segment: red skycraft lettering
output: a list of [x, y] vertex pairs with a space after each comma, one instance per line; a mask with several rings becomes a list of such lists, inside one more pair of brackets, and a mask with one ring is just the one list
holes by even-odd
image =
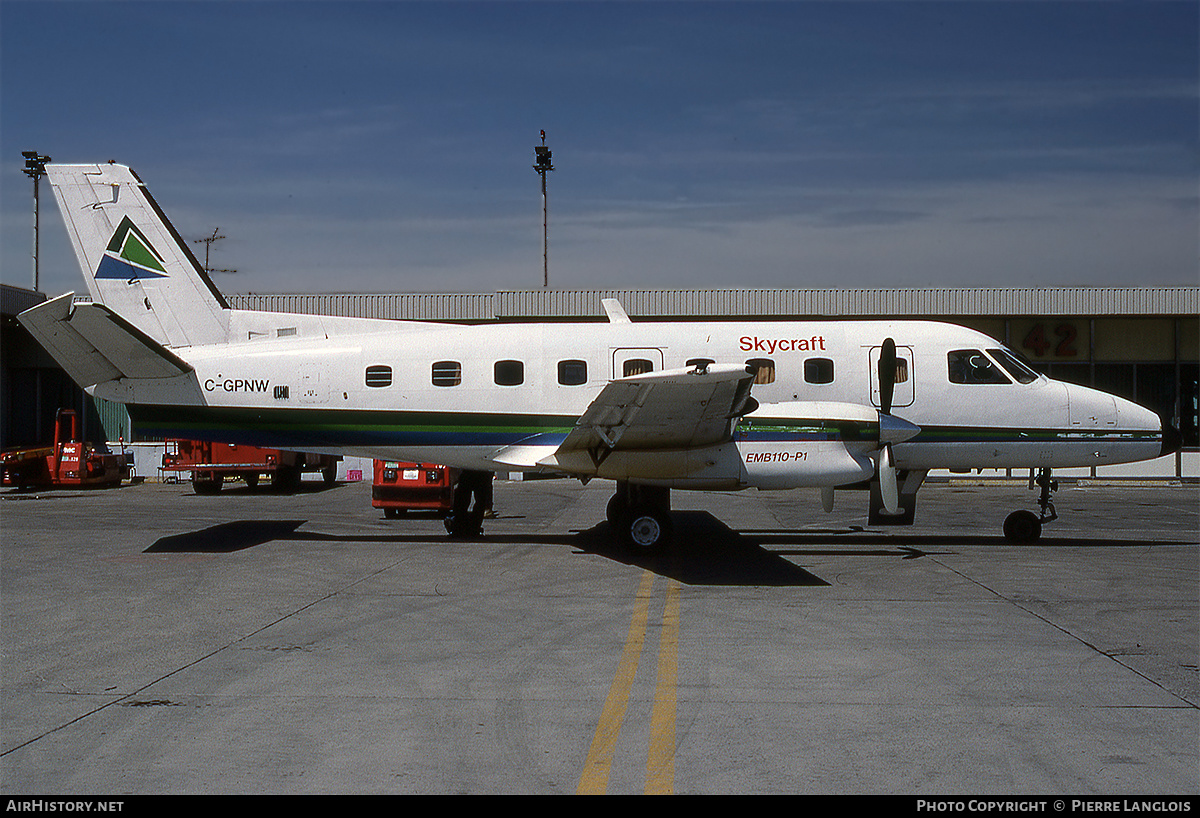
[[794, 351], [826, 351], [824, 336], [814, 336], [810, 338], [792, 339], [764, 339], [757, 336], [744, 336], [739, 339], [741, 351], [747, 351], [764, 352], [768, 354], [774, 354], [777, 350], [781, 352]]

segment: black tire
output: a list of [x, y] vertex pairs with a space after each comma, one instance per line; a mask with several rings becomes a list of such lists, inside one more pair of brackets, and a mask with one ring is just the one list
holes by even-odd
[[272, 489], [278, 493], [293, 494], [299, 490], [301, 481], [301, 469], [297, 466], [279, 465], [272, 476]]
[[198, 495], [214, 495], [219, 493], [223, 485], [223, 478], [219, 477], [208, 479], [192, 479], [193, 492]]
[[450, 514], [444, 520], [445, 527], [452, 538], [477, 538], [483, 535], [482, 525], [483, 513], [481, 509], [474, 509], [459, 515]]
[[1019, 544], [1025, 544], [1035, 542], [1041, 537], [1042, 524], [1040, 519], [1034, 514], [1027, 510], [1018, 510], [1007, 516], [1003, 527], [1004, 535], [1008, 541]]

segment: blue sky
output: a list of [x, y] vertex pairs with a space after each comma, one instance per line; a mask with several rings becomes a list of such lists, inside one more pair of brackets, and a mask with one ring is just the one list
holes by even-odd
[[[225, 292], [430, 292], [541, 288], [541, 198], [532, 150], [545, 128], [557, 170], [549, 175], [551, 288], [1109, 286], [1196, 285], [1200, 167], [1200, 3], [1170, 0], [1139, 2], [941, 0], [937, 2], [352, 2], [35, 2], [4, 0], [0, 7], [0, 281], [30, 286], [31, 188], [19, 152], [34, 149], [66, 163], [117, 160], [136, 169], [186, 238], [227, 235], [213, 250], [214, 281]], [[43, 199], [42, 288], [52, 294], [84, 287], [49, 195]]]

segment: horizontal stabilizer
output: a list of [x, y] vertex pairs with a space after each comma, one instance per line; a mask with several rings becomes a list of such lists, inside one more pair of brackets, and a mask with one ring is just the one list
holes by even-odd
[[87, 387], [116, 379], [145, 379], [174, 377], [192, 371], [191, 366], [103, 305], [93, 303], [74, 305], [72, 292], [21, 313], [17, 319], [78, 384]]

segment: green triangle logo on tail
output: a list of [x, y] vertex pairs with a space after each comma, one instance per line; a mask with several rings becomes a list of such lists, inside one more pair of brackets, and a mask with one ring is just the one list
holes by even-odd
[[165, 261], [142, 232], [133, 223], [130, 218], [125, 216], [115, 231], [96, 272], [96, 278], [134, 279], [166, 276]]

